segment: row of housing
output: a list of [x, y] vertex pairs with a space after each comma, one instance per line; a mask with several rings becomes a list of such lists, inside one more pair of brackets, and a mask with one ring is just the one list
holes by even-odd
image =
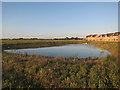
[[114, 33], [110, 33], [98, 35], [97, 34], [93, 35], [90, 35], [86, 36], [86, 40], [89, 41], [120, 41], [120, 32], [116, 32]]

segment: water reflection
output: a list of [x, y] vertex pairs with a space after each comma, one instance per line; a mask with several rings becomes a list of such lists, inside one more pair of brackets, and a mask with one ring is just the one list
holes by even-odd
[[10, 50], [5, 50], [6, 52], [10, 52], [15, 53], [24, 54], [24, 52], [27, 52], [28, 56], [29, 55], [35, 54], [43, 56], [60, 57], [62, 56], [65, 57], [70, 57], [70, 56], [79, 58], [94, 57], [100, 57], [98, 58], [104, 57], [108, 54], [112, 54], [110, 52], [104, 49], [100, 48], [98, 48], [92, 45], [80, 44], [68, 44], [70, 45], [58, 46], [51, 47], [37, 48], [24, 49]]

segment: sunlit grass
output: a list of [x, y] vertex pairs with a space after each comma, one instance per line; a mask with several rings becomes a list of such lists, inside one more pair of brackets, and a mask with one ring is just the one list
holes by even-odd
[[[119, 47], [118, 42], [88, 42], [86, 43], [91, 44], [108, 50], [112, 52], [112, 55], [108, 55], [107, 57], [101, 58], [91, 58], [93, 57], [85, 58], [80, 58], [82, 59], [77, 58], [77, 53], [75, 53], [75, 57], [63, 58], [65, 57], [58, 57], [60, 58], [54, 57], [43, 56], [33, 55], [29, 55], [25, 52], [22, 56], [21, 54], [7, 53], [3, 52], [2, 61], [2, 65], [3, 69], [2, 74], [2, 82], [3, 88], [9, 87], [10, 88], [29, 88], [39, 88], [43, 87], [54, 88], [58, 87], [59, 88], [81, 88], [79, 87], [86, 88], [120, 88], [120, 79], [119, 75], [120, 73], [118, 60], [119, 62], [118, 54], [119, 56], [118, 51]], [[15, 48], [24, 48], [28, 46], [29, 47], [37, 47], [41, 45], [41, 47], [43, 47], [42, 43], [45, 46], [51, 46], [69, 44], [79, 43], [80, 44], [84, 43], [87, 41], [67, 40], [48, 40], [44, 41], [40, 40], [31, 40], [25, 41], [21, 40], [15, 41], [3, 41], [3, 46], [6, 50], [6, 46], [5, 48], [4, 45], [8, 46], [12, 44], [14, 46], [10, 49]], [[29, 42], [31, 44], [26, 44]], [[23, 43], [20, 45], [18, 44]]]

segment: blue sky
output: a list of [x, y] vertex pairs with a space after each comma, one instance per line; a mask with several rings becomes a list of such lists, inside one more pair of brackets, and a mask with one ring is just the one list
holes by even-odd
[[3, 2], [2, 7], [2, 25], [3, 25], [2, 29], [3, 34], [3, 38], [14, 38], [23, 37], [30, 38], [30, 37], [47, 38], [67, 37], [84, 37], [89, 34], [97, 34], [114, 32], [118, 31], [118, 3], [116, 2], [55, 2], [29, 2]]

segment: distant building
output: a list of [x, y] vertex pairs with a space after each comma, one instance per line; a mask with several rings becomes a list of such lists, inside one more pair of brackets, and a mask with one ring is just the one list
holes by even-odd
[[92, 36], [92, 41], [98, 41], [98, 35], [97, 34], [95, 35]]
[[110, 33], [98, 35], [97, 34], [93, 35], [87, 35], [86, 38], [87, 41], [120, 41], [120, 32], [116, 32], [114, 33]]
[[105, 39], [105, 34], [102, 34], [98, 36], [98, 41], [104, 41]]
[[86, 35], [86, 40], [89, 41], [93, 40], [91, 39], [92, 37], [92, 35], [88, 35], [87, 37]]
[[113, 41], [120, 41], [120, 32], [115, 32], [115, 34], [113, 36]]

